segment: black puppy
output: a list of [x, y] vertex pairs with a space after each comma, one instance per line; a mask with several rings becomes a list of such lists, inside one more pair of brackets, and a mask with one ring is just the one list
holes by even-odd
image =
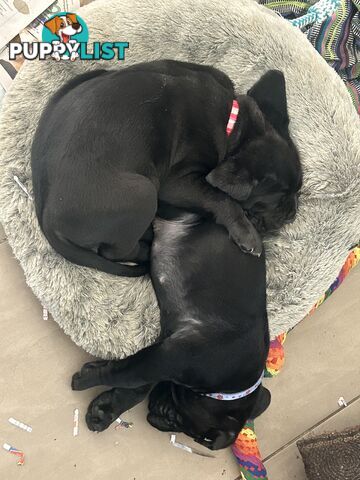
[[166, 209], [166, 218], [157, 218], [154, 223], [154, 238], [151, 260], [151, 275], [161, 311], [161, 334], [157, 343], [124, 360], [95, 362], [84, 365], [81, 371], [73, 376], [72, 387], [76, 391], [100, 385], [116, 387], [99, 395], [90, 405], [85, 419], [90, 430], [101, 431], [107, 428], [121, 413], [142, 401], [153, 386], [158, 384], [150, 394], [148, 421], [160, 430], [184, 432], [210, 449], [223, 448], [233, 443], [248, 417], [255, 417], [264, 411], [270, 403], [270, 392], [260, 385], [269, 347], [269, 337], [266, 308], [265, 258], [245, 254], [230, 240], [227, 231], [221, 226], [190, 213], [173, 213]]
[[[231, 237], [244, 251], [259, 255], [262, 247], [261, 239], [239, 203], [247, 201], [256, 185], [268, 207], [284, 209], [284, 202], [294, 206], [293, 186], [278, 164], [293, 161], [297, 154], [287, 134], [287, 124], [283, 130], [270, 127], [253, 97], [276, 118], [276, 104], [286, 102], [283, 76], [275, 70], [260, 80], [249, 95], [236, 96], [231, 80], [223, 73], [211, 67], [173, 61], [155, 61], [116, 71], [98, 70], [76, 77], [59, 90], [51, 99], [40, 120], [32, 147], [32, 173], [36, 210], [41, 228], [53, 248], [70, 261], [117, 275], [136, 276], [146, 273], [152, 234], [151, 224], [158, 209], [158, 201], [212, 217], [227, 229]], [[227, 137], [226, 128], [235, 98], [241, 108], [232, 132]], [[238, 173], [235, 182], [225, 172], [235, 167]], [[218, 166], [218, 170], [205, 180], [206, 175]], [[273, 189], [282, 192], [275, 197], [271, 193]], [[125, 265], [118, 262], [134, 262], [139, 265]], [[253, 205], [246, 205], [246, 209], [252, 213]]]

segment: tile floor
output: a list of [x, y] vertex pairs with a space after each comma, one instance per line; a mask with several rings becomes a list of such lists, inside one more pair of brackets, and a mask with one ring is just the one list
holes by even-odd
[[[71, 375], [89, 356], [71, 342], [51, 319], [43, 321], [41, 306], [25, 283], [21, 269], [14, 258], [1, 230], [0, 232], [0, 358], [2, 369], [0, 380], [0, 441], [9, 443], [26, 452], [26, 466], [16, 467], [15, 458], [3, 450], [0, 451], [0, 479], [5, 480], [61, 480], [65, 478], [84, 480], [186, 480], [235, 480], [239, 475], [236, 463], [229, 450], [217, 452], [214, 460], [188, 454], [170, 446], [168, 435], [152, 429], [145, 421], [145, 404], [141, 405], [125, 414], [123, 419], [135, 422], [132, 429], [116, 431], [112, 428], [100, 435], [87, 431], [83, 418], [88, 403], [97, 391], [72, 392], [69, 385]], [[360, 423], [360, 321], [360, 268], [353, 271], [343, 285], [313, 316], [308, 318], [289, 334], [286, 344], [286, 366], [278, 377], [267, 381], [273, 397], [271, 408], [257, 421], [257, 429], [270, 480], [302, 480], [306, 478], [295, 442], [303, 434], [339, 429]], [[16, 429], [6, 421], [10, 415], [34, 427], [32, 434]], [[80, 410], [80, 434], [75, 439], [72, 435], [73, 411], [77, 406]], [[350, 403], [347, 408], [340, 410], [336, 402], [341, 395]], [[180, 441], [192, 444], [186, 437], [180, 436]]]

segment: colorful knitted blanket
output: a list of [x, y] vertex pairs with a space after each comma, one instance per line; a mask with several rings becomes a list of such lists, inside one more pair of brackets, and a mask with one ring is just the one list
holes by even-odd
[[350, 94], [356, 108], [360, 115], [360, 0], [320, 0], [316, 2], [312, 0], [258, 0], [259, 3], [276, 12], [302, 30], [314, 47], [343, 80]]

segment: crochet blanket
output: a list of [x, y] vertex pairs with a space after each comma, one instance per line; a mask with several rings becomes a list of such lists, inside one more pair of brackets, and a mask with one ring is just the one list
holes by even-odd
[[[310, 0], [295, 1], [291, 0], [259, 0], [259, 3], [276, 12], [284, 18], [301, 27], [311, 44], [343, 80], [360, 115], [360, 0], [321, 0], [315, 4]], [[300, 19], [304, 20], [303, 27], [299, 21]], [[311, 23], [306, 22], [307, 17]], [[311, 22], [312, 18], [316, 21]], [[330, 15], [326, 15], [329, 11]]]

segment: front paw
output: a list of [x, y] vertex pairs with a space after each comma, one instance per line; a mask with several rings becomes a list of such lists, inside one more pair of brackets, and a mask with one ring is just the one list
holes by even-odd
[[244, 253], [250, 254], [255, 256], [260, 257], [263, 249], [262, 240], [256, 229], [250, 224], [246, 230], [239, 222], [234, 222], [229, 229], [230, 236], [233, 240]]
[[107, 365], [109, 361], [98, 361], [96, 362], [89, 362], [85, 364], [80, 371], [75, 373], [72, 378], [71, 385], [72, 390], [79, 391], [87, 389], [91, 387], [100, 384], [97, 381], [99, 374], [99, 368]]
[[112, 398], [112, 394], [110, 390], [110, 392], [105, 392], [97, 397], [90, 403], [85, 419], [89, 430], [99, 432], [103, 431], [109, 427], [116, 419], [118, 417], [113, 410]]

